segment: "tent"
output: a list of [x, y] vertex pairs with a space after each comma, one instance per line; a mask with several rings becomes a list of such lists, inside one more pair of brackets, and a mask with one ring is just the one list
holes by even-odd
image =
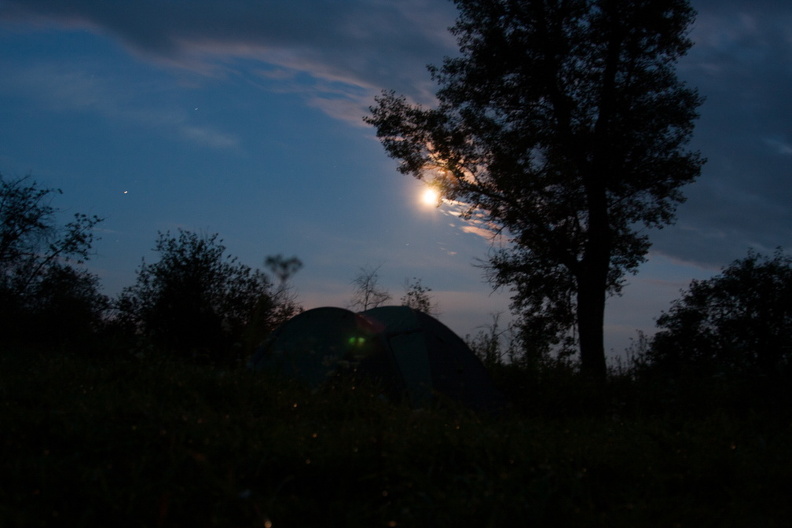
[[341, 308], [325, 307], [302, 312], [280, 326], [265, 345], [253, 356], [249, 366], [258, 371], [267, 371], [297, 379], [312, 387], [317, 387], [330, 378], [347, 373], [357, 376], [366, 376], [379, 382], [386, 396], [396, 401], [406, 396], [413, 407], [421, 407], [439, 399], [449, 399], [475, 409], [495, 409], [503, 406], [503, 397], [494, 387], [484, 366], [459, 336], [436, 319], [422, 312], [401, 306], [387, 306], [356, 313]]

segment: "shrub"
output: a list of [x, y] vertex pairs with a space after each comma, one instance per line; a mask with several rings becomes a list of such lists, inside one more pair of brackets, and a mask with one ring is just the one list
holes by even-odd
[[118, 320], [134, 332], [147, 338], [157, 347], [171, 351], [185, 357], [207, 357], [213, 360], [228, 360], [241, 341], [246, 328], [257, 318], [256, 325], [267, 332], [293, 313], [286, 313], [298, 309], [291, 303], [288, 310], [280, 310], [270, 281], [265, 273], [242, 264], [234, 257], [227, 255], [218, 234], [201, 235], [180, 229], [177, 236], [161, 232], [154, 249], [160, 256], [159, 261], [149, 264], [144, 261], [138, 270], [136, 284], [123, 290], [117, 301]]
[[718, 275], [708, 280], [694, 280], [681, 298], [674, 302], [670, 310], [659, 317], [657, 323], [660, 330], [654, 337], [645, 359], [648, 368], [675, 376], [690, 374], [697, 376], [726, 375], [772, 377], [789, 375], [792, 350], [789, 339], [792, 334], [792, 259], [778, 249], [771, 259], [751, 251], [746, 258], [734, 262]]

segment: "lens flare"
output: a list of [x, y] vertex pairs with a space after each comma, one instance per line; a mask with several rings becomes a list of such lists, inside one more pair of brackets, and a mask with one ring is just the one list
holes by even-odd
[[437, 206], [440, 201], [440, 196], [437, 190], [432, 188], [428, 188], [424, 190], [420, 200], [426, 205], [433, 206]]

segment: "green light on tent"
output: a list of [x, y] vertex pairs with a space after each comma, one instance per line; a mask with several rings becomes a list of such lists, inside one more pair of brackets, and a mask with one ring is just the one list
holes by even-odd
[[354, 336], [349, 338], [348, 343], [350, 346], [355, 347], [360, 347], [364, 345], [365, 345], [366, 339], [365, 337], [359, 336]]

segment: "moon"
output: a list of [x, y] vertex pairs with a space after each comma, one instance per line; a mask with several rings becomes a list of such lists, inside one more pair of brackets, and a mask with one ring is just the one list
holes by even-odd
[[440, 195], [437, 190], [432, 188], [428, 188], [424, 190], [421, 196], [421, 200], [423, 204], [430, 206], [437, 206], [440, 201]]

